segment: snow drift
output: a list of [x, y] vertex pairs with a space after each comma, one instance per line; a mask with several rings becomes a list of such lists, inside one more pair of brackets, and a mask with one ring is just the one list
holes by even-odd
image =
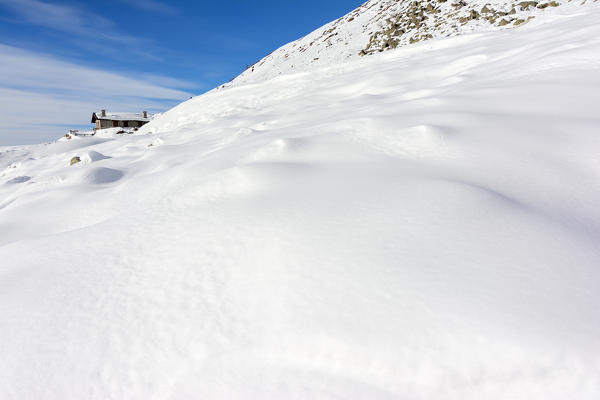
[[[131, 135], [85, 138], [36, 146], [1, 148], [0, 162], [0, 398], [5, 399], [309, 399], [597, 399], [600, 394], [600, 184], [600, 92], [600, 11], [595, 5], [534, 20], [522, 28], [432, 40], [394, 51], [255, 83], [239, 82], [183, 103]], [[77, 155], [83, 161], [70, 167], [69, 160]]]

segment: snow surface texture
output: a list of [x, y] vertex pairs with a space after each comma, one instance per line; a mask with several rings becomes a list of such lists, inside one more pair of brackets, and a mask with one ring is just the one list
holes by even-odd
[[257, 82], [283, 74], [304, 71], [395, 48], [401, 46], [434, 38], [460, 35], [466, 33], [505, 29], [522, 26], [537, 17], [560, 14], [568, 10], [577, 10], [593, 0], [525, 1], [485, 0], [370, 0], [343, 17], [324, 26], [298, 40], [283, 46], [250, 67], [234, 80], [234, 84], [241, 82]]
[[[433, 40], [347, 63], [210, 92], [179, 105], [132, 135], [83, 138], [44, 145], [0, 148], [0, 399], [492, 399], [595, 400], [600, 398], [600, 156], [600, 8], [593, 6], [529, 23], [523, 28]], [[76, 155], [82, 162], [69, 166]]]

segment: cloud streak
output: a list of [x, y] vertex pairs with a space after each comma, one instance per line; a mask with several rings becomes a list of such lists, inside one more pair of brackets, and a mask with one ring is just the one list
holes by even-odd
[[18, 17], [20, 22], [76, 35], [74, 36], [107, 40], [117, 44], [130, 45], [142, 44], [143, 40], [133, 36], [120, 33], [118, 34], [114, 33], [116, 27], [114, 23], [108, 19], [96, 14], [91, 17], [89, 12], [83, 9], [77, 7], [58, 4], [52, 4], [37, 0], [0, 0], [0, 5], [9, 10]]
[[117, 111], [138, 111], [145, 109], [152, 111], [161, 111], [169, 108], [174, 104], [191, 96], [190, 92], [170, 87], [193, 87], [192, 83], [166, 77], [156, 76], [136, 78], [113, 72], [93, 68], [57, 59], [47, 55], [19, 49], [11, 46], [0, 44], [0, 135], [0, 145], [37, 142], [41, 137], [50, 140], [65, 133], [55, 125], [75, 125], [88, 124], [91, 113], [101, 107]]
[[83, 91], [92, 94], [98, 92], [110, 93], [115, 96], [132, 96], [165, 99], [172, 99], [185, 97], [188, 93], [183, 91], [166, 88], [146, 81], [128, 77], [117, 73], [105, 71], [63, 61], [38, 53], [23, 50], [10, 46], [0, 44], [0, 56], [3, 60], [0, 64], [0, 86], [7, 87], [47, 89], [74, 91]]
[[143, 1], [135, 0], [117, 0], [118, 2], [126, 4], [130, 7], [139, 9], [145, 11], [157, 13], [165, 13], [173, 15], [177, 13], [176, 9], [175, 9], [164, 3], [154, 0], [147, 0]]

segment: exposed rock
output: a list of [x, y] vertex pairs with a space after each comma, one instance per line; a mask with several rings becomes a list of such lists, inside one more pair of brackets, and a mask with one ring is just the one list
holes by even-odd
[[70, 165], [73, 165], [77, 163], [81, 162], [81, 158], [77, 156], [74, 157], [73, 156], [70, 162]]
[[530, 6], [531, 7], [536, 7], [538, 3], [537, 1], [524, 1], [517, 4], [521, 7], [521, 10], [528, 10]]
[[[356, 49], [349, 56], [364, 56], [393, 49], [432, 37], [452, 36], [462, 32], [460, 25], [474, 25], [469, 30], [476, 27], [471, 21], [479, 21], [477, 29], [486, 29], [484, 25], [491, 27], [505, 27], [509, 25], [520, 25], [527, 22], [529, 17], [541, 12], [545, 8], [559, 4], [552, 0], [529, 0], [512, 3], [475, 3], [462, 0], [453, 0], [447, 5], [439, 6], [449, 0], [380, 0], [366, 3], [349, 14], [333, 23], [309, 40], [291, 45], [297, 49], [286, 48], [277, 51], [278, 57], [288, 59], [296, 52], [311, 51], [310, 47], [324, 42], [323, 48], [338, 45], [349, 45], [348, 34], [340, 28], [345, 24], [361, 25], [363, 32], [355, 35], [364, 35], [365, 47]], [[269, 62], [274, 57], [270, 55], [255, 65], [258, 70], [265, 62]], [[368, 20], [360, 16], [363, 9], [370, 10], [372, 14]], [[317, 56], [311, 63], [318, 64], [324, 60]], [[292, 66], [287, 65], [287, 69], [291, 70]], [[380, 11], [373, 11], [376, 7]], [[368, 8], [371, 3], [374, 7]]]
[[474, 20], [479, 19], [480, 14], [476, 11], [472, 9], [468, 16], [459, 18], [459, 23], [460, 21], [463, 25], [471, 20]]

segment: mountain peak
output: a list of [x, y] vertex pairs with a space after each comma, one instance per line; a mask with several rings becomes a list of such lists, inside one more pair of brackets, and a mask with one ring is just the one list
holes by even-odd
[[261, 81], [284, 73], [301, 72], [317, 66], [322, 66], [362, 56], [370, 55], [434, 38], [452, 36], [469, 33], [512, 28], [521, 26], [538, 17], [550, 14], [558, 7], [581, 5], [570, 3], [565, 0], [557, 1], [551, 0], [514, 2], [502, 0], [370, 0], [344, 16], [323, 26], [302, 38], [281, 47], [248, 68], [233, 81], [237, 83]]

